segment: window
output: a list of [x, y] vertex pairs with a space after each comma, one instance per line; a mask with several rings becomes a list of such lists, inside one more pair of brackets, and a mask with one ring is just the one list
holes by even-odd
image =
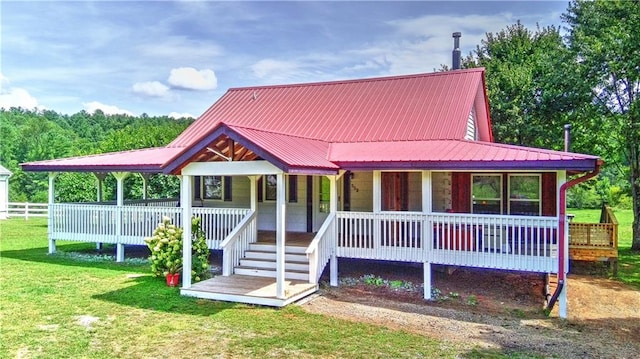
[[472, 213], [485, 214], [502, 214], [502, 175], [472, 175]]
[[277, 200], [277, 176], [275, 175], [267, 175], [265, 176], [264, 187], [265, 185], [264, 194], [264, 200], [267, 201], [273, 201]]
[[223, 200], [223, 183], [222, 176], [203, 176], [203, 192], [204, 194], [203, 199]]
[[204, 177], [195, 176], [194, 182], [195, 188], [194, 198], [199, 199], [232, 201], [231, 195], [232, 193], [232, 177], [228, 176], [202, 176]]
[[330, 213], [330, 180], [325, 176], [321, 176], [320, 179], [319, 202], [319, 213]]
[[509, 175], [509, 214], [518, 215], [533, 215], [537, 216], [541, 214], [541, 175], [534, 175], [524, 174], [522, 175]]

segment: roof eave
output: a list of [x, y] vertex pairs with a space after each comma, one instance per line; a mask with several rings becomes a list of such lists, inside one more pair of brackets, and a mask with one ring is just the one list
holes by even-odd
[[594, 170], [598, 164], [598, 159], [576, 159], [574, 160], [560, 160], [504, 161], [397, 161], [371, 162], [335, 162], [341, 169], [350, 170], [417, 169], [426, 170], [504, 170], [556, 170], [579, 171], [587, 171]]
[[69, 165], [58, 165], [36, 164], [31, 164], [25, 163], [20, 165], [23, 170], [27, 172], [127, 172], [150, 173], [162, 173], [161, 165], [103, 165], [91, 166], [87, 165], [83, 166]]

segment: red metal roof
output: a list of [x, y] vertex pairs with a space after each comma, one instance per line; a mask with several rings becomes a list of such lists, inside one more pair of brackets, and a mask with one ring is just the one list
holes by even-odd
[[220, 123], [293, 136], [332, 142], [400, 141], [442, 139], [460, 139], [464, 137], [466, 123], [478, 90], [482, 88], [483, 69], [464, 70], [392, 77], [291, 85], [239, 88], [231, 89], [194, 123], [171, 143], [169, 147], [190, 147]]
[[257, 147], [275, 157], [281, 162], [291, 169], [298, 168], [304, 168], [309, 169], [313, 168], [332, 169], [338, 170], [339, 167], [327, 159], [327, 154], [330, 144], [326, 142], [263, 131], [235, 126], [228, 126], [239, 135], [248, 140]]
[[22, 168], [26, 171], [70, 171], [85, 172], [118, 171], [150, 172], [157, 173], [162, 172], [162, 168], [165, 163], [179, 153], [183, 149], [177, 148], [164, 147], [162, 148], [151, 148], [127, 151], [58, 159], [25, 163], [21, 164]]
[[537, 169], [561, 169], [584, 170], [593, 169], [598, 160], [598, 156], [594, 156], [487, 142], [462, 140], [433, 140], [429, 141], [408, 141], [364, 143], [335, 143], [331, 145], [328, 160], [345, 169], [382, 167], [400, 168], [414, 167], [431, 169], [435, 168], [458, 169]]
[[[470, 169], [556, 169], [589, 170], [595, 168], [598, 157], [492, 143], [486, 104], [484, 89], [483, 68], [426, 74], [345, 81], [231, 89], [167, 147], [22, 164], [25, 170], [40, 171], [131, 171], [175, 173], [220, 136], [226, 135], [287, 172], [337, 173], [338, 169], [377, 168]], [[482, 141], [463, 141], [471, 108], [476, 110], [476, 122]]]

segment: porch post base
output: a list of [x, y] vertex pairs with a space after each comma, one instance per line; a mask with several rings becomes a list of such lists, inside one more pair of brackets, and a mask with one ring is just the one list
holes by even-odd
[[55, 254], [56, 252], [56, 243], [55, 239], [49, 239], [48, 253], [51, 254]]
[[336, 254], [332, 254], [330, 258], [330, 286], [337, 287], [338, 285], [338, 262]]
[[431, 291], [432, 283], [432, 276], [431, 263], [429, 262], [424, 262], [423, 264], [424, 286], [423, 284], [424, 290], [424, 299], [428, 300], [432, 299], [432, 289]]
[[563, 287], [558, 299], [558, 309], [559, 317], [563, 319], [567, 319], [567, 287], [568, 281], [565, 275], [565, 279]]
[[102, 244], [101, 242], [97, 242], [96, 245], [96, 250], [100, 252], [102, 251]]
[[116, 244], [116, 262], [124, 262], [124, 257], [125, 245], [121, 243], [117, 243], [119, 244]]

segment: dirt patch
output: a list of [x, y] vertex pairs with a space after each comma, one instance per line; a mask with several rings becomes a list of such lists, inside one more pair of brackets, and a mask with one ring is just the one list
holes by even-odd
[[[324, 286], [319, 295], [301, 306], [306, 310], [354, 321], [365, 322], [434, 337], [464, 350], [481, 349], [494, 349], [510, 352], [516, 351], [547, 356], [567, 358], [636, 358], [640, 352], [640, 292], [616, 281], [592, 275], [570, 274], [568, 283], [569, 319], [558, 319], [557, 307], [548, 318], [542, 311], [544, 278], [536, 274], [460, 268], [451, 273], [442, 268], [433, 274], [433, 286], [440, 291], [440, 299], [425, 302], [421, 290], [406, 290], [385, 285], [354, 283], [334, 288]], [[369, 264], [356, 261], [340, 261], [340, 278], [360, 278], [368, 274], [389, 280], [411, 281], [415, 284], [422, 283], [422, 268], [396, 264]]]

